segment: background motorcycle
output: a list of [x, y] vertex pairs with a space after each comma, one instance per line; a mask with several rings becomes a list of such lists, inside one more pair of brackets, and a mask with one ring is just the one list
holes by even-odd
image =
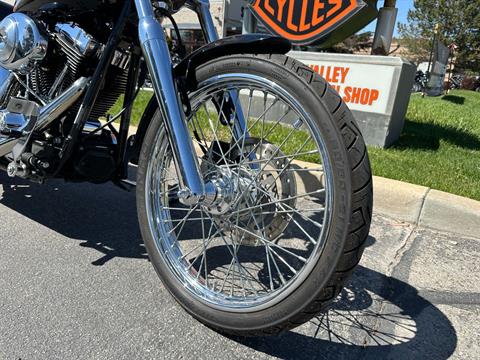
[[416, 72], [416, 73], [412, 89], [412, 93], [423, 92], [427, 85], [429, 78], [428, 73], [424, 73], [424, 72], [420, 70]]
[[[10, 175], [41, 182], [58, 176], [70, 181], [109, 182], [125, 187], [129, 163], [138, 164], [137, 181], [138, 217], [145, 244], [152, 263], [169, 291], [188, 312], [211, 327], [230, 334], [253, 335], [273, 334], [299, 325], [325, 309], [340, 291], [360, 259], [370, 226], [372, 206], [372, 187], [370, 166], [364, 141], [348, 108], [326, 82], [307, 67], [285, 55], [291, 48], [285, 39], [264, 35], [238, 36], [219, 40], [210, 14], [208, 1], [127, 1], [19, 0], [14, 9], [2, 4], [3, 20], [0, 24], [0, 134], [0, 165]], [[208, 45], [173, 65], [161, 22], [186, 5], [198, 14]], [[135, 136], [127, 138], [133, 102], [148, 72], [156, 95], [147, 108]], [[100, 121], [123, 93], [125, 110], [102, 125]], [[118, 131], [111, 123], [117, 119], [121, 120]]]

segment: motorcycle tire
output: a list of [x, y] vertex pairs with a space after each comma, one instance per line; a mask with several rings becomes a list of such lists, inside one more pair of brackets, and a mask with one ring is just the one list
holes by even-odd
[[[220, 285], [213, 280], [214, 291], [210, 291], [207, 265], [203, 264], [195, 265], [198, 282], [194, 284], [196, 276], [182, 273], [182, 262], [175, 262], [175, 257], [167, 257], [170, 248], [186, 244], [189, 240], [173, 239], [163, 248], [174, 228], [171, 224], [162, 234], [160, 222], [154, 215], [155, 207], [151, 205], [161, 196], [152, 196], [162, 171], [154, 172], [156, 159], [164, 159], [162, 154], [171, 152], [161, 115], [159, 110], [151, 121], [142, 146], [137, 173], [137, 200], [138, 218], [142, 234], [151, 262], [166, 288], [182, 307], [194, 317], [209, 327], [226, 334], [244, 336], [257, 336], [274, 335], [301, 325], [320, 313], [326, 311], [342, 289], [361, 259], [369, 232], [372, 215], [372, 175], [366, 146], [359, 129], [348, 107], [339, 95], [323, 78], [299, 61], [283, 55], [256, 56], [252, 55], [243, 55], [219, 58], [199, 67], [195, 73], [200, 88], [190, 96], [201, 98], [202, 88], [223, 77], [235, 80], [252, 78], [268, 82], [272, 87], [288, 95], [311, 122], [310, 126], [321, 136], [322, 150], [329, 165], [328, 183], [331, 188], [330, 224], [323, 233], [324, 242], [313, 263], [306, 263], [298, 275], [294, 275], [284, 284], [277, 279], [284, 270], [279, 271], [275, 285], [272, 280], [273, 265], [267, 264], [270, 271], [270, 291], [266, 280], [266, 292], [271, 291], [269, 299], [255, 302], [259, 299], [267, 299], [267, 295], [254, 295], [254, 290], [244, 290], [245, 304], [241, 302], [241, 295], [232, 290], [230, 294], [222, 294], [215, 297]], [[263, 252], [264, 248], [250, 243], [246, 247], [246, 232], [258, 234], [257, 230], [245, 230], [237, 248], [255, 256]], [[269, 258], [269, 251], [281, 252], [276, 243], [265, 240], [266, 261], [279, 260], [281, 256]], [[282, 257], [289, 258], [299, 253], [289, 248]], [[259, 272], [264, 278], [267, 265], [263, 264]], [[172, 213], [168, 213], [163, 223], [167, 223]], [[239, 263], [238, 277], [243, 276]], [[208, 257], [206, 249], [201, 259]], [[160, 212], [167, 211], [160, 204]], [[280, 237], [281, 229], [274, 234]], [[289, 177], [284, 183], [294, 181]], [[205, 266], [205, 276], [200, 274]], [[210, 254], [209, 263], [215, 258]], [[189, 271], [194, 274], [191, 263]], [[293, 208], [293, 201], [287, 204]], [[219, 251], [218, 246], [211, 252]], [[271, 145], [261, 145], [265, 148]]]

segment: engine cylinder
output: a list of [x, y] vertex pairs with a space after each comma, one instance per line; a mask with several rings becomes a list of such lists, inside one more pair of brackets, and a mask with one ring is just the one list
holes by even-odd
[[3, 68], [25, 74], [32, 69], [35, 62], [43, 60], [46, 57], [48, 42], [33, 19], [22, 13], [14, 13], [3, 19], [0, 23], [0, 64]]

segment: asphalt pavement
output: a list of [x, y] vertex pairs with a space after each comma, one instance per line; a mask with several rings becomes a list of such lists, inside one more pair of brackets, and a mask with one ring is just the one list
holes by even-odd
[[173, 301], [157, 277], [146, 256], [137, 224], [134, 194], [125, 192], [111, 185], [68, 184], [57, 181], [42, 186], [8, 178], [1, 173], [0, 184], [0, 359], [272, 359], [449, 359], [479, 359], [480, 285], [480, 239], [440, 232], [375, 213], [369, 244], [360, 267], [331, 310], [299, 328], [277, 337], [244, 339], [224, 337], [203, 326], [188, 315]]

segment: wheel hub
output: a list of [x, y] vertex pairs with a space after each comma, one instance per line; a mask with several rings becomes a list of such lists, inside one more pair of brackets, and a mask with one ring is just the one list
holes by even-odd
[[257, 195], [257, 187], [254, 175], [253, 175], [247, 170], [242, 168], [236, 169], [233, 171], [226, 166], [221, 166], [209, 180], [216, 187], [217, 196], [214, 202], [205, 207], [207, 212], [214, 216], [220, 216], [224, 217], [231, 211], [235, 211], [231, 208], [237, 203], [242, 204], [249, 200], [255, 202]]
[[[263, 237], [273, 240], [281, 234], [291, 221], [283, 211], [278, 213], [276, 202], [283, 199], [285, 206], [295, 206], [295, 200], [284, 200], [296, 196], [296, 181], [292, 172], [286, 171], [289, 166], [288, 158], [274, 145], [266, 143], [258, 147], [256, 151], [256, 156], [260, 164], [260, 168], [241, 165], [234, 167], [227, 165], [215, 166], [205, 161], [202, 165], [205, 180], [213, 184], [216, 188], [217, 196], [214, 202], [208, 205], [204, 205], [204, 209], [209, 213], [220, 230], [232, 234], [238, 244], [249, 246], [261, 246], [259, 239]], [[272, 157], [282, 158], [271, 162]]]

